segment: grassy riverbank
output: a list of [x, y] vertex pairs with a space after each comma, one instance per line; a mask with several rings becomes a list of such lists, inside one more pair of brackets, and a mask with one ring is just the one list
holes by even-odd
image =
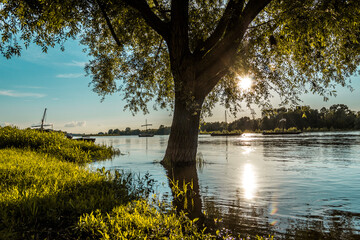
[[104, 171], [92, 172], [73, 163], [58, 160], [57, 158], [34, 152], [30, 150], [10, 149], [1, 149], [0, 154], [0, 236], [4, 239], [111, 239], [149, 238], [156, 239], [164, 237], [179, 239], [185, 238], [201, 239], [211, 237], [197, 230], [195, 223], [182, 214], [178, 215], [173, 211], [167, 212], [162, 212], [149, 205], [145, 199], [151, 188], [151, 184], [138, 188], [136, 183], [125, 176]]
[[81, 141], [77, 141], [65, 138], [64, 134], [59, 132], [43, 132], [36, 130], [28, 129], [22, 130], [12, 127], [4, 127], [0, 129], [0, 148], [14, 148], [29, 149], [38, 152], [45, 153], [70, 162], [83, 163], [90, 162], [95, 159], [105, 159], [110, 158], [114, 155], [120, 153], [111, 147], [100, 146], [91, 142]]
[[[222, 239], [229, 236], [215, 236], [205, 232], [196, 225], [196, 220], [190, 220], [185, 214], [170, 207], [163, 207], [162, 203], [150, 203], [149, 198], [155, 183], [147, 176], [137, 180], [133, 175], [116, 172], [111, 173], [103, 169], [92, 171], [81, 164], [97, 156], [103, 156], [110, 151], [114, 155], [112, 148], [68, 140], [57, 134], [41, 133], [34, 131], [0, 127], [0, 239], [146, 239]], [[68, 153], [73, 151], [77, 152], [75, 157], [69, 157]], [[86, 161], [80, 160], [81, 156], [87, 156]], [[51, 150], [47, 150], [45, 146], [50, 146]], [[56, 152], [53, 146], [59, 147]]]

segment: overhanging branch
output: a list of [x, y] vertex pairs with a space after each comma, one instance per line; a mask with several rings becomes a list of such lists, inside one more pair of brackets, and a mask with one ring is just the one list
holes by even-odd
[[149, 6], [145, 0], [117, 0], [125, 3], [129, 6], [137, 10], [148, 25], [152, 28], [159, 34], [167, 41], [169, 40], [170, 34], [169, 24], [165, 22], [158, 18], [158, 16], [153, 12], [152, 11]]
[[223, 36], [230, 22], [234, 21], [236, 18], [240, 16], [244, 4], [244, 0], [238, 1], [233, 0], [229, 0], [229, 1], [224, 11], [223, 15], [219, 21], [215, 29], [211, 35], [204, 41], [199, 43], [194, 52], [195, 54], [199, 54], [201, 52], [205, 53], [211, 49]]
[[110, 20], [106, 12], [105, 8], [101, 2], [100, 0], [96, 0], [97, 3], [101, 11], [103, 16], [105, 19], [111, 33], [111, 34], [118, 46], [121, 46], [122, 45], [120, 41], [115, 32]]
[[[230, 23], [231, 27], [227, 28], [225, 33], [222, 39], [214, 46], [212, 50], [203, 57], [201, 66], [198, 70], [197, 75], [200, 82], [205, 81], [209, 86], [213, 87], [217, 84], [218, 78], [212, 78], [215, 80], [211, 80], [206, 76], [216, 76], [220, 73], [229, 68], [233, 61], [242, 38], [247, 30], [250, 24], [255, 18], [272, 0], [249, 0], [243, 11], [238, 19], [234, 19], [232, 23]], [[211, 73], [210, 75], [209, 70]]]

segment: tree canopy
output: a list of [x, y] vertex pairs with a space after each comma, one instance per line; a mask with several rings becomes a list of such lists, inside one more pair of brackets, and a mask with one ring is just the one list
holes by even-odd
[[[0, 27], [1, 31], [0, 52], [7, 58], [21, 53], [22, 47], [34, 43], [40, 46], [45, 53], [47, 48], [59, 44], [62, 48], [64, 41], [70, 38], [80, 39], [91, 59], [85, 69], [92, 78], [92, 85], [95, 92], [102, 96], [120, 92], [127, 102], [125, 107], [135, 113], [139, 111], [148, 112], [148, 104], [152, 99], [156, 103], [154, 107], [167, 108], [175, 108], [174, 118], [181, 119], [176, 115], [184, 115], [185, 108], [189, 113], [186, 119], [195, 123], [190, 132], [194, 133], [198, 120], [190, 116], [200, 114], [200, 109], [210, 109], [219, 101], [234, 112], [238, 110], [241, 102], [245, 100], [249, 104], [267, 104], [272, 93], [277, 92], [282, 98], [283, 103], [294, 103], [299, 101], [299, 94], [310, 91], [322, 95], [326, 99], [337, 92], [333, 91], [336, 85], [349, 86], [349, 77], [357, 71], [360, 49], [360, 2], [356, 0], [305, 0], [301, 1], [285, 0], [126, 0], [22, 0], [1, 0], [0, 9]], [[253, 80], [251, 90], [243, 90], [238, 87], [239, 77], [248, 76]], [[173, 129], [188, 128], [173, 121]]]

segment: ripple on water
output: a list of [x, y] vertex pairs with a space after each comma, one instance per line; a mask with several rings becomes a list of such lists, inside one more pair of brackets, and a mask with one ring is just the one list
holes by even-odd
[[[245, 134], [240, 137], [221, 137], [199, 136], [199, 150], [205, 163], [198, 171], [199, 184], [203, 210], [207, 213], [207, 223], [210, 227], [224, 227], [234, 232], [253, 234], [262, 234], [275, 233], [286, 238], [311, 239], [327, 238], [350, 239], [360, 239], [360, 132], [340, 132], [336, 133], [305, 133], [294, 136], [264, 136], [260, 134]], [[165, 171], [160, 164], [153, 164], [154, 160], [161, 160], [166, 148], [167, 136], [156, 136], [148, 140], [133, 136], [128, 137], [105, 137], [97, 138], [96, 142], [114, 146], [129, 154], [123, 156], [119, 156], [112, 160], [94, 163], [95, 168], [104, 166], [109, 169], [125, 168], [143, 174], [149, 172], [159, 182], [164, 184], [158, 190], [166, 194], [170, 194]], [[214, 225], [213, 218], [222, 219]]]

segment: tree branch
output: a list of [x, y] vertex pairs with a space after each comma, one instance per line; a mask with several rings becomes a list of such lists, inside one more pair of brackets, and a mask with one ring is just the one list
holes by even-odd
[[232, 26], [227, 28], [225, 33], [222, 39], [213, 47], [211, 51], [204, 56], [202, 60], [201, 68], [198, 69], [197, 76], [199, 77], [199, 81], [203, 81], [207, 82], [208, 86], [213, 87], [217, 84], [216, 77], [213, 81], [206, 78], [209, 74], [216, 76], [220, 73], [227, 69], [232, 64], [238, 48], [242, 38], [247, 30], [250, 24], [255, 18], [272, 0], [249, 0], [249, 1], [240, 15], [237, 19], [233, 19], [234, 23], [228, 23]]
[[170, 39], [170, 31], [169, 24], [165, 22], [160, 19], [156, 15], [150, 8], [146, 1], [147, 0], [117, 0], [125, 3], [129, 6], [137, 10], [141, 15], [141, 16], [150, 27], [152, 28], [159, 34], [167, 41]]
[[223, 36], [225, 32], [228, 27], [230, 22], [234, 21], [241, 13], [244, 4], [244, 0], [237, 1], [233, 0], [229, 0], [229, 1], [225, 9], [223, 14], [211, 36], [206, 39], [205, 41], [201, 42], [200, 43], [196, 48], [194, 52], [195, 54], [199, 54], [201, 52], [205, 52], [205, 53], [211, 49]]
[[155, 9], [159, 12], [165, 21], [169, 21], [169, 19], [167, 15], [166, 16], [166, 11], [162, 9], [157, 0], [153, 0], [154, 6], [155, 4]]
[[247, 4], [243, 12], [244, 13], [240, 20], [237, 24], [237, 26], [242, 25], [246, 26], [247, 27], [251, 22], [272, 0], [250, 0]]
[[161, 38], [160, 44], [159, 44], [157, 52], [155, 56], [155, 60], [154, 61], [156, 65], [158, 58], [162, 45], [163, 41]]
[[122, 45], [114, 30], [114, 29], [108, 16], [103, 5], [100, 1], [101, 0], [96, 0], [97, 3], [101, 11], [103, 16], [105, 19], [111, 33], [111, 34], [114, 39], [116, 43], [119, 47]]

